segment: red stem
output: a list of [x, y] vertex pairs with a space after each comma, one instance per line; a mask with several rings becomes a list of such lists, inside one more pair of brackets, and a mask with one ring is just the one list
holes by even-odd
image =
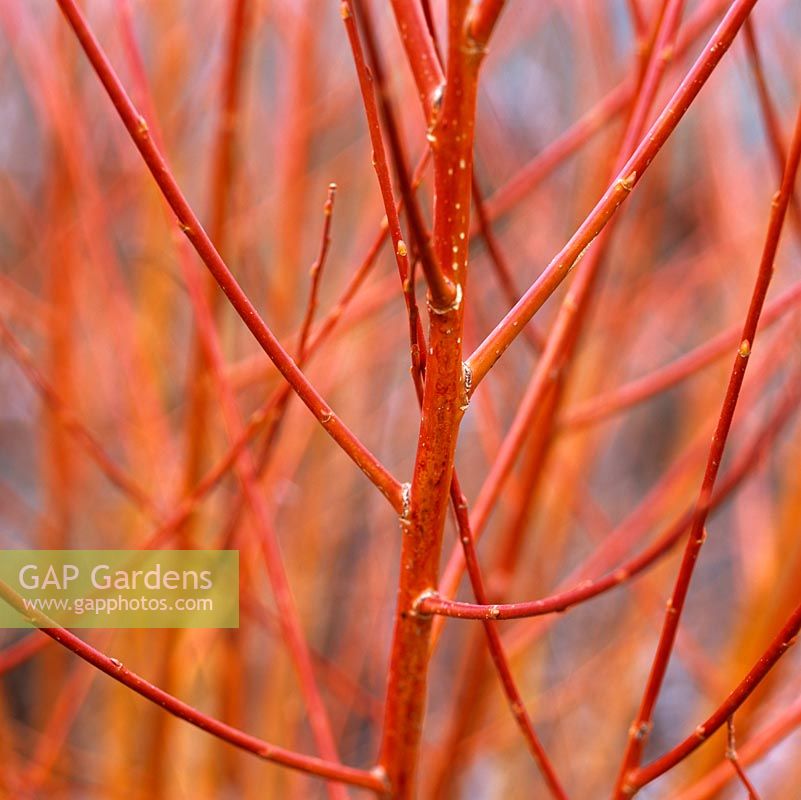
[[468, 33], [476, 47], [485, 50], [507, 0], [478, 0], [472, 6], [467, 19], [467, 27]]
[[[799, 698], [767, 724], [756, 732], [742, 745], [738, 748], [738, 761], [743, 767], [753, 763], [774, 747], [787, 736], [795, 732], [801, 722], [801, 698]], [[674, 800], [705, 800], [718, 795], [720, 791], [733, 776], [729, 762], [724, 760], [688, 789], [681, 792]]]
[[56, 626], [54, 622], [41, 613], [31, 614], [18, 594], [6, 584], [0, 581], [0, 597], [24, 616], [31, 619], [43, 633], [93, 666], [175, 716], [180, 718], [222, 740], [262, 758], [309, 774], [363, 788], [382, 794], [386, 791], [386, 786], [379, 774], [345, 766], [291, 751], [269, 743], [232, 727], [200, 711], [157, 687], [126, 667], [119, 661], [106, 655], [67, 630]]
[[631, 795], [679, 763], [699, 747], [726, 722], [743, 704], [784, 654], [795, 642], [801, 626], [801, 604], [794, 611], [769, 646], [742, 680], [719, 707], [685, 739], [666, 753], [645, 766], [632, 770], [627, 774], [625, 787], [627, 795]]
[[552, 260], [518, 302], [466, 361], [473, 374], [472, 392], [479, 385], [488, 372], [519, 334], [522, 328], [535, 314], [561, 283], [632, 191], [672, 133], [729, 47], [757, 0], [735, 0], [703, 51], [657, 119], [596, 205], [568, 242]]
[[[664, 390], [674, 386], [711, 364], [740, 342], [741, 325], [733, 325], [666, 365], [609, 391], [586, 400], [567, 410], [561, 422], [561, 426], [572, 431], [603, 420], [654, 396]], [[770, 326], [801, 302], [801, 282], [798, 282], [765, 306], [764, 313], [760, 316], [759, 330]]]
[[463, 304], [461, 300], [467, 265], [471, 177], [477, 79], [480, 55], [466, 46], [464, 23], [468, 4], [463, 0], [454, 0], [449, 4], [447, 78], [442, 109], [430, 134], [434, 161], [434, 252], [440, 265], [450, 264], [458, 297], [452, 308], [445, 310], [429, 308], [428, 351], [419, 438], [408, 508], [402, 519], [403, 530], [398, 598], [388, 681], [380, 760], [387, 773], [395, 798], [413, 798], [425, 705], [432, 619], [414, 612], [420, 595], [436, 586], [443, 530], [448, 505], [458, 427], [467, 404], [462, 357]]
[[758, 793], [746, 774], [739, 760], [736, 749], [734, 723], [733, 715], [727, 721], [727, 742], [726, 757], [731, 763], [734, 768], [737, 775], [743, 785], [748, 792], [749, 796], [749, 800], [760, 800]]
[[[545, 780], [551, 794], [560, 800], [567, 800], [567, 795], [534, 729], [533, 724], [527, 712], [521, 695], [515, 683], [497, 628], [487, 620], [483, 625], [487, 640], [489, 651], [501, 681], [502, 686], [514, 718]], [[466, 563], [471, 585], [477, 600], [481, 604], [488, 604], [488, 597], [479, 565], [467, 509], [467, 501], [462, 492], [458, 480], [454, 474], [451, 491], [451, 497], [456, 514], [460, 540], [464, 549]]]
[[393, 11], [403, 44], [428, 124], [433, 125], [441, 107], [445, 79], [436, 50], [435, 44], [427, 23], [421, 3], [417, 0], [392, 0]]
[[616, 788], [616, 798], [623, 798], [632, 794], [626, 787], [632, 784], [627, 775], [638, 765], [650, 728], [652, 716], [667, 668], [692, 575], [706, 535], [705, 528], [711, 498], [758, 326], [759, 319], [773, 272], [773, 265], [801, 157], [801, 109], [799, 109], [791, 145], [780, 189], [773, 201], [765, 243], [742, 333], [740, 346], [736, 354], [720, 415], [709, 452], [708, 461], [681, 565], [667, 609], [659, 641], [638, 713], [630, 729], [628, 742]]
[[[662, 532], [641, 553], [628, 559], [609, 572], [597, 578], [579, 580], [577, 584], [537, 600], [502, 604], [476, 604], [448, 599], [442, 592], [429, 595], [420, 601], [419, 608], [422, 612], [463, 619], [502, 620], [534, 617], [563, 612], [575, 605], [585, 602], [630, 580], [653, 564], [673, 547], [687, 531], [692, 521], [692, 509], [689, 509]], [[800, 393], [796, 390], [788, 393], [762, 431], [738, 454], [729, 471], [714, 492], [709, 502], [710, 509], [714, 509], [728, 497], [758, 462], [761, 455], [796, 409]], [[613, 533], [607, 539], [607, 543], [615, 543], [617, 536]], [[628, 530], [622, 526], [618, 530]], [[597, 552], [593, 559], [599, 558]]]
[[310, 288], [306, 311], [301, 325], [297, 350], [297, 360], [300, 365], [305, 361], [308, 349], [308, 341], [312, 325], [318, 304], [319, 286], [331, 242], [331, 228], [335, 195], [337, 187], [335, 183], [330, 183], [328, 189], [327, 197], [323, 209], [323, 222], [319, 252], [310, 270]]
[[178, 219], [179, 225], [243, 321], [282, 375], [324, 428], [398, 511], [402, 509], [401, 485], [338, 417], [303, 374], [263, 320], [236, 280], [211, 241], [178, 185], [164, 158], [149, 133], [146, 122], [137, 110], [74, 0], [57, 0], [63, 12], [159, 188]]

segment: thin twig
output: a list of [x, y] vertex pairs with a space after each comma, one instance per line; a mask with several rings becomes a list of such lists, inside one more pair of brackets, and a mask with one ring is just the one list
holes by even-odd
[[738, 777], [748, 792], [749, 797], [748, 800], [760, 800], [759, 794], [747, 776], [740, 762], [737, 754], [736, 745], [734, 723], [734, 718], [732, 714], [727, 721], [727, 737], [726, 758], [731, 762]]
[[323, 212], [324, 217], [319, 252], [310, 270], [310, 288], [306, 311], [301, 325], [297, 353], [298, 363], [302, 363], [306, 360], [309, 336], [317, 307], [320, 282], [330, 246], [331, 239], [330, 235], [334, 202], [337, 187], [335, 183], [330, 183], [328, 187], [327, 198], [324, 205]]

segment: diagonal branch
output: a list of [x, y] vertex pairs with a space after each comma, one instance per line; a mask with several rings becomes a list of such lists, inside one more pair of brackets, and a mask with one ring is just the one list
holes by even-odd
[[739, 347], [735, 356], [728, 384], [710, 449], [706, 468], [681, 564], [667, 608], [656, 651], [637, 715], [630, 729], [628, 743], [621, 766], [615, 795], [619, 800], [631, 794], [627, 787], [633, 785], [627, 776], [638, 766], [651, 724], [653, 714], [666, 672], [692, 576], [706, 535], [705, 530], [711, 499], [758, 327], [759, 320], [771, 279], [780, 238], [801, 159], [801, 109], [800, 107], [779, 193], [774, 196], [763, 250], [743, 328]]
[[559, 286], [630, 194], [676, 127], [728, 49], [757, 0], [735, 0], [703, 51], [657, 119], [596, 205], [567, 243], [552, 260], [534, 283], [467, 360], [473, 376], [472, 391], [475, 389], [528, 322]]
[[108, 59], [74, 0], [56, 0], [75, 33], [91, 64], [163, 195], [177, 217], [179, 225], [247, 327], [283, 376], [331, 437], [359, 467], [398, 511], [402, 508], [401, 485], [331, 409], [279, 342], [246, 295], [216, 249], [178, 185], [164, 157], [149, 133], [146, 121], [137, 110]]
[[28, 618], [46, 635], [90, 664], [161, 708], [220, 739], [261, 758], [305, 773], [367, 789], [380, 794], [387, 790], [381, 776], [373, 772], [349, 767], [292, 751], [269, 743], [235, 728], [210, 716], [164, 691], [127, 668], [118, 660], [108, 656], [90, 645], [68, 630], [59, 627], [45, 615], [38, 612], [33, 613], [26, 608], [22, 597], [0, 580], [0, 597], [24, 616]]

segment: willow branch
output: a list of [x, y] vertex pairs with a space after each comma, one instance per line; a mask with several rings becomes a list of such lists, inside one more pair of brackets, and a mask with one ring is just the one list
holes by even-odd
[[[692, 510], [691, 506], [659, 533], [649, 545], [636, 555], [621, 562], [615, 567], [599, 577], [585, 577], [587, 569], [582, 567], [571, 576], [574, 583], [550, 595], [535, 600], [501, 604], [483, 604], [451, 600], [443, 592], [446, 586], [441, 586], [439, 593], [432, 593], [421, 599], [419, 606], [420, 612], [462, 619], [485, 620], [503, 620], [539, 617], [565, 611], [626, 583], [650, 567], [671, 550], [687, 532], [692, 521]], [[709, 505], [712, 511], [731, 495], [761, 460], [762, 456], [797, 409], [801, 389], [801, 385], [788, 391], [763, 428], [738, 453], [727, 473], [710, 498]], [[605, 540], [604, 549], [613, 549], [619, 542], [615, 531]], [[624, 523], [616, 530], [630, 532], [631, 526]], [[600, 560], [601, 553], [597, 551], [592, 558], [592, 562]], [[639, 524], [633, 532], [641, 535]]]
[[401, 485], [337, 416], [304, 375], [263, 320], [225, 263], [184, 196], [162, 154], [150, 135], [145, 119], [137, 110], [108, 59], [74, 0], [57, 0], [97, 75], [158, 186], [174, 213], [182, 230], [227, 297], [233, 307], [276, 367], [327, 432], [377, 487], [398, 511], [402, 508]]
[[[515, 683], [499, 633], [494, 625], [487, 621], [483, 624], [489, 651], [514, 718], [532, 755], [540, 770], [551, 795], [559, 800], [567, 800], [567, 795], [547, 754], [535, 731], [519, 690]], [[477, 601], [481, 604], [487, 604], [488, 596], [479, 565], [474, 539], [470, 526], [467, 501], [461, 490], [457, 477], [454, 475], [451, 490], [452, 503], [456, 513], [459, 535], [464, 551], [470, 581]], [[422, 604], [418, 607], [422, 610]]]
[[568, 242], [551, 261], [534, 283], [466, 361], [473, 375], [472, 392], [476, 388], [503, 353], [517, 337], [522, 329], [563, 281], [639, 182], [686, 112], [728, 49], [757, 0], [735, 0], [703, 51], [657, 119], [596, 205]]
[[[667, 389], [675, 386], [713, 363], [727, 353], [740, 342], [741, 325], [735, 324], [669, 363], [643, 376], [580, 403], [566, 412], [560, 424], [564, 429], [575, 430], [604, 420], [644, 401]], [[798, 282], [766, 305], [759, 323], [759, 331], [770, 326], [796, 307], [801, 301], [801, 282]]]
[[768, 647], [747, 674], [718, 708], [685, 739], [662, 756], [647, 765], [627, 773], [625, 786], [626, 794], [630, 796], [643, 787], [678, 764], [703, 744], [713, 734], [727, 722], [749, 697], [779, 660], [795, 642], [801, 627], [801, 604], [793, 612], [785, 624]]
[[387, 790], [381, 777], [376, 773], [345, 766], [282, 748], [250, 735], [204, 713], [159, 688], [126, 667], [118, 660], [101, 652], [39, 612], [32, 612], [25, 607], [23, 598], [6, 584], [0, 581], [0, 597], [39, 628], [47, 636], [112, 678], [163, 709], [220, 739], [261, 758], [305, 773], [367, 789], [380, 794]]
[[445, 77], [438, 57], [434, 40], [429, 29], [421, 3], [417, 0], [392, 0], [392, 8], [407, 58], [412, 71], [427, 123], [432, 127], [441, 108]]
[[801, 108], [799, 108], [792, 141], [780, 189], [773, 200], [765, 242], [741, 336], [741, 342], [734, 359], [729, 381], [710, 449], [705, 472], [679, 572], [669, 601], [658, 644], [638, 713], [630, 729], [628, 743], [617, 782], [616, 797], [621, 798], [627, 796], [627, 775], [639, 762], [651, 725], [651, 720], [667, 669], [676, 634], [694, 569], [706, 536], [705, 525], [709, 510], [709, 500], [712, 495], [757, 331], [758, 323], [773, 272], [773, 267], [801, 157]]

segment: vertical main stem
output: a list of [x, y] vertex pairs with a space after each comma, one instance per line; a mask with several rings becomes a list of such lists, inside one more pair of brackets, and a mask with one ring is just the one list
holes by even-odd
[[433, 247], [438, 267], [456, 286], [456, 300], [447, 308], [437, 307], [429, 294], [429, 345], [418, 444], [409, 500], [401, 521], [403, 533], [398, 594], [381, 748], [380, 763], [386, 772], [393, 798], [412, 798], [415, 793], [415, 780], [426, 701], [427, 674], [431, 648], [432, 617], [417, 614], [416, 604], [421, 595], [436, 588], [443, 531], [448, 503], [458, 431], [468, 396], [462, 357], [463, 300], [468, 252], [470, 199], [477, 76], [482, 50], [475, 47], [466, 30], [465, 19], [469, 3], [464, 0], [453, 0], [449, 3], [446, 84], [442, 105], [429, 131], [433, 155], [435, 196], [434, 201]]

